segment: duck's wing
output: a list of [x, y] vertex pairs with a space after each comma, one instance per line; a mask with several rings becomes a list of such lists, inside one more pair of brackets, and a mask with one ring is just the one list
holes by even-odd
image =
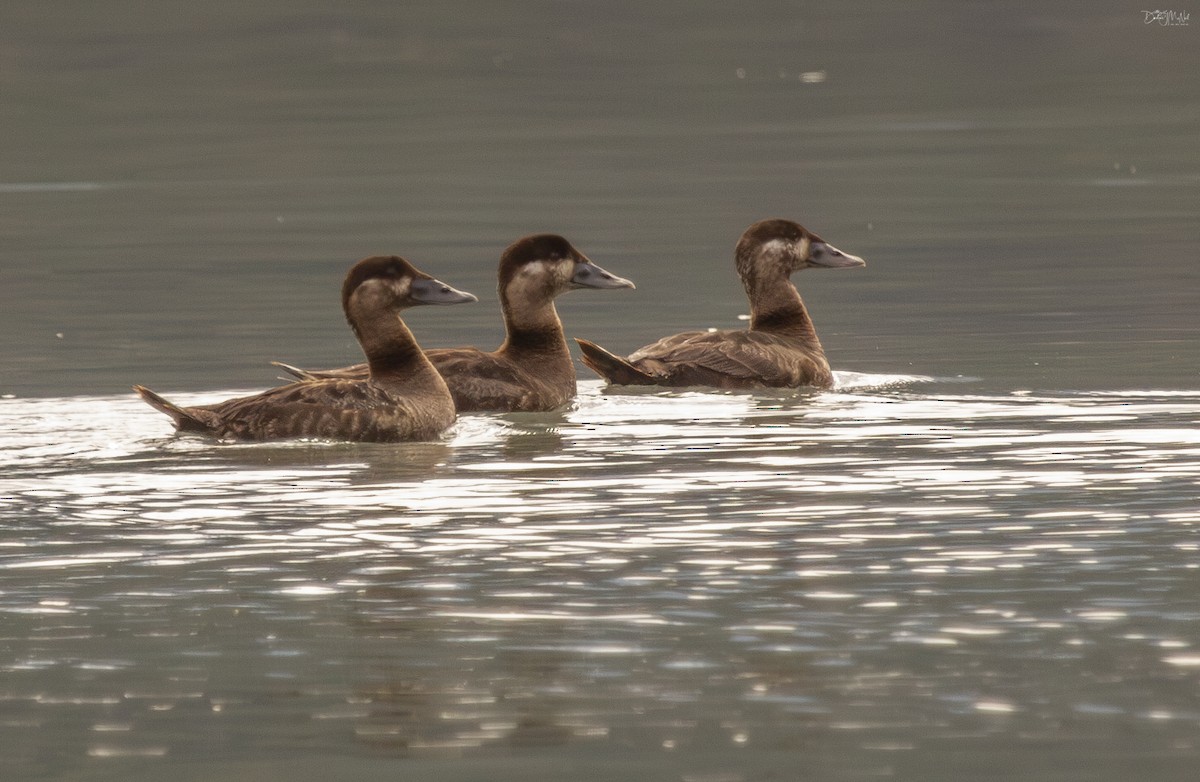
[[411, 401], [391, 394], [373, 383], [344, 379], [327, 379], [293, 383], [250, 396], [193, 409], [207, 412], [219, 418], [219, 426], [213, 428], [213, 433], [224, 438], [259, 440], [290, 438], [322, 438], [369, 441], [392, 441], [406, 439], [418, 433], [412, 430], [415, 417]]
[[797, 347], [774, 335], [750, 331], [717, 331], [713, 332], [689, 332], [665, 338], [630, 355], [628, 361], [645, 374], [658, 378], [659, 384], [677, 386], [699, 385], [728, 388], [828, 386], [832, 380], [823, 354]]
[[540, 409], [533, 381], [528, 373], [511, 360], [498, 355], [473, 348], [427, 350], [427, 355], [447, 383], [459, 411], [526, 411]]

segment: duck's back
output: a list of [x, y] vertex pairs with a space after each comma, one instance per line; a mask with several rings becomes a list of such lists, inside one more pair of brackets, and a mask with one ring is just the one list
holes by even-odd
[[305, 438], [387, 442], [433, 439], [455, 421], [455, 411], [450, 398], [436, 395], [409, 397], [371, 381], [334, 380], [292, 383], [257, 395], [189, 409], [205, 420], [211, 433], [221, 437], [248, 440], [266, 440], [290, 438]]
[[629, 363], [666, 386], [710, 386], [723, 388], [798, 387], [809, 386], [826, 389], [832, 385], [832, 373], [821, 348], [767, 332], [757, 331], [695, 331], [669, 336], [636, 351], [628, 357]]
[[567, 403], [575, 392], [575, 375], [567, 355], [565, 375], [560, 367], [541, 366], [544, 362], [523, 362], [507, 355], [504, 351], [486, 352], [473, 348], [431, 349], [426, 354], [445, 380], [459, 412], [486, 411], [543, 411], [555, 409]]
[[[563, 349], [564, 358], [554, 357], [544, 361], [540, 356], [525, 362], [506, 355], [501, 351], [487, 352], [472, 347], [432, 349], [426, 352], [427, 357], [444, 379], [459, 412], [498, 412], [515, 411], [532, 412], [553, 410], [566, 404], [576, 393], [576, 381], [574, 370], [564, 344]], [[305, 370], [276, 362], [278, 366], [305, 380], [318, 381], [333, 379], [365, 379], [370, 375], [365, 363], [338, 369], [322, 370]]]

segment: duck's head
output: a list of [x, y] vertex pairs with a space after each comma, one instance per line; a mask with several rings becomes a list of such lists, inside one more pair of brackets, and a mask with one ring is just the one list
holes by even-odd
[[352, 303], [378, 310], [388, 309], [396, 311], [420, 305], [433, 304], [441, 305], [477, 302], [477, 296], [456, 289], [419, 270], [404, 258], [397, 256], [373, 256], [357, 262], [349, 271], [345, 279], [342, 290], [343, 307], [349, 313]]
[[506, 249], [501, 258], [499, 273], [499, 287], [502, 298], [509, 300], [548, 301], [567, 291], [580, 288], [611, 289], [636, 287], [631, 281], [617, 276], [596, 265], [562, 236], [551, 234], [538, 234], [525, 237], [515, 242]]
[[810, 268], [844, 268], [866, 266], [862, 258], [842, 252], [799, 224], [789, 220], [779, 219], [768, 219], [753, 224], [744, 232], [737, 245], [735, 252], [738, 271], [742, 278], [761, 277], [765, 273], [781, 274], [785, 277], [801, 269]]

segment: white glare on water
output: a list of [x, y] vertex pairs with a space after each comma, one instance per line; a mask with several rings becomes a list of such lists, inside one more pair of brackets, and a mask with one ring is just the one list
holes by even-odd
[[343, 742], [419, 756], [464, 756], [490, 747], [621, 741], [646, 751], [672, 752], [713, 738], [730, 747], [780, 746], [820, 733], [873, 756], [907, 752], [914, 741], [953, 740], [967, 734], [1102, 736], [1136, 721], [1147, 731], [1200, 727], [1191, 680], [1200, 663], [1200, 612], [1193, 608], [1200, 522], [1200, 398], [1193, 394], [984, 395], [928, 393], [929, 379], [844, 373], [829, 393], [607, 392], [587, 381], [575, 406], [558, 414], [464, 416], [441, 442], [390, 446], [314, 442], [227, 444], [171, 436], [169, 422], [131, 397], [0, 401], [1, 606], [11, 638], [27, 638], [0, 660], [13, 725], [46, 726], [88, 715], [77, 753], [106, 763], [199, 751], [201, 739], [177, 728], [191, 720], [266, 720], [284, 746], [297, 714], [317, 733], [302, 740], [340, 752]]

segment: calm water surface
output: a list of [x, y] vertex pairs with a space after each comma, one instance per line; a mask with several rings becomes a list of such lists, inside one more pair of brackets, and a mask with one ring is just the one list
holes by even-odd
[[[1199, 26], [1160, 27], [1127, 3], [726, 4], [699, 3], [328, 4], [300, 2], [174, 4], [10, 3], [0, 13], [0, 360], [0, 778], [19, 780], [679, 780], [683, 782], [912, 779], [1190, 779], [1200, 761], [1200, 243]], [[746, 307], [730, 258], [738, 233], [762, 216], [791, 216], [869, 263], [865, 269], [797, 275], [840, 382], [830, 393], [610, 392], [583, 370], [580, 399], [560, 414], [464, 416], [442, 442], [397, 446], [308, 443], [229, 445], [182, 437], [127, 389], [142, 382], [182, 401], [211, 401], [274, 384], [271, 358], [326, 367], [356, 358], [336, 297], [342, 274], [361, 255], [392, 251], [481, 298], [476, 306], [412, 312], [408, 323], [425, 346], [499, 343], [494, 267], [504, 245], [529, 231], [560, 231], [602, 266], [638, 282], [637, 291], [570, 293], [559, 306], [568, 331], [623, 351], [683, 328], [736, 327]]]

